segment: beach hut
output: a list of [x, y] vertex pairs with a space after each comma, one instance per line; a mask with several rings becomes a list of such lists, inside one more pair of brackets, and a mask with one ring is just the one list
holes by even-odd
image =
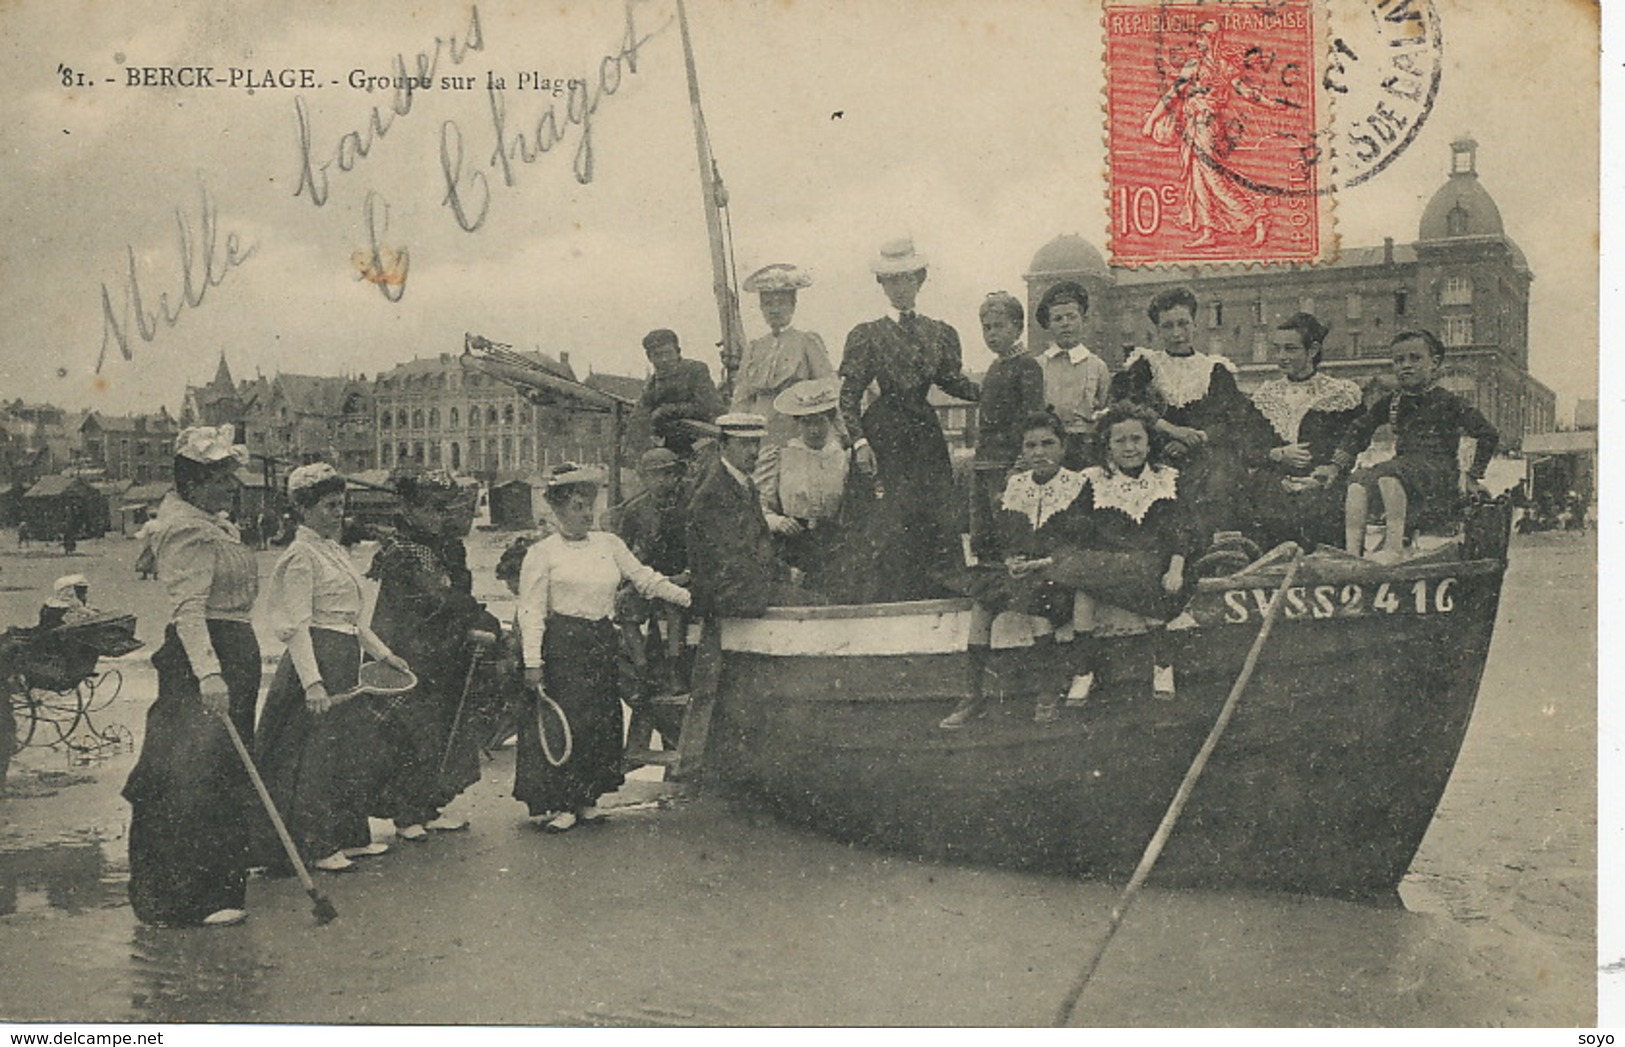
[[105, 497], [88, 483], [78, 477], [54, 475], [43, 478], [27, 491], [23, 498], [21, 527], [26, 528], [28, 537], [37, 540], [59, 540], [66, 534], [75, 539], [101, 537], [109, 528], [108, 506]]
[[504, 530], [524, 530], [534, 528], [537, 523], [532, 501], [532, 485], [524, 479], [513, 479], [492, 485], [489, 490], [490, 523], [493, 528]]

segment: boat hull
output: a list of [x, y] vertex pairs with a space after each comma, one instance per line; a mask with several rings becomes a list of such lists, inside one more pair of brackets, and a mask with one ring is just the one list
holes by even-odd
[[[1152, 698], [1145, 639], [1113, 643], [1113, 679], [1056, 724], [1032, 723], [1034, 694], [1067, 686], [1069, 647], [995, 650], [989, 670], [991, 713], [961, 731], [942, 731], [936, 724], [966, 691], [968, 605], [948, 601], [863, 608], [777, 609], [765, 620], [724, 623], [724, 668], [712, 730], [710, 766], [791, 818], [853, 842], [935, 859], [1051, 871], [1121, 882], [1130, 876], [1235, 682], [1281, 571], [1240, 581], [1204, 582], [1191, 604], [1191, 618], [1159, 639], [1179, 671], [1177, 699]], [[1240, 705], [1156, 867], [1151, 882], [1171, 886], [1257, 888], [1344, 898], [1392, 894], [1409, 865], [1443, 793], [1470, 720], [1499, 602], [1502, 561], [1420, 565], [1376, 574], [1361, 565], [1301, 573]]]

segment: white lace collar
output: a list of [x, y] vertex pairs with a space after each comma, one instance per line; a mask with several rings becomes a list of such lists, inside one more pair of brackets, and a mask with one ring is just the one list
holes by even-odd
[[1299, 428], [1304, 417], [1311, 410], [1334, 412], [1351, 410], [1359, 407], [1364, 399], [1357, 383], [1318, 372], [1306, 380], [1295, 381], [1282, 377], [1265, 383], [1251, 395], [1254, 403], [1284, 442], [1297, 443]]
[[1003, 509], [1023, 514], [1035, 530], [1043, 526], [1048, 519], [1074, 502], [1085, 485], [1084, 474], [1063, 467], [1045, 484], [1037, 484], [1031, 471], [1024, 471], [1011, 476], [1006, 486], [1001, 503]]
[[1170, 407], [1182, 407], [1202, 399], [1207, 394], [1213, 370], [1216, 366], [1221, 366], [1234, 373], [1235, 365], [1225, 356], [1193, 352], [1190, 356], [1177, 357], [1159, 350], [1136, 348], [1125, 363], [1125, 368], [1132, 366], [1137, 359], [1145, 359], [1151, 369], [1154, 386]]
[[1177, 469], [1170, 466], [1147, 465], [1137, 478], [1105, 466], [1093, 466], [1083, 470], [1083, 476], [1093, 488], [1094, 503], [1097, 508], [1111, 508], [1119, 510], [1137, 523], [1142, 523], [1146, 513], [1153, 504], [1161, 500], [1174, 501], [1177, 497]]

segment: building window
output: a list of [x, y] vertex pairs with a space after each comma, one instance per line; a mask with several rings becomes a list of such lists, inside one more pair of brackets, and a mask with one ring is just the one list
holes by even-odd
[[508, 468], [512, 466], [513, 460], [513, 439], [509, 436], [503, 436], [501, 442], [501, 451], [500, 466], [503, 468]]
[[1362, 301], [1361, 296], [1357, 293], [1349, 293], [1346, 298], [1346, 307], [1345, 314], [1347, 319], [1360, 319], [1362, 315]]
[[486, 408], [485, 421], [488, 426], [494, 426], [498, 424], [498, 413], [495, 406], [491, 405]]
[[1440, 301], [1441, 306], [1467, 306], [1472, 304], [1473, 294], [1472, 280], [1464, 276], [1451, 276], [1446, 279]]
[[121, 439], [120, 444], [120, 455], [121, 459], [128, 460], [130, 456], [130, 441], [127, 439]]
[[409, 461], [410, 453], [409, 446], [404, 442], [400, 442], [397, 448], [397, 463], [404, 465]]
[[414, 442], [412, 449], [412, 455], [413, 461], [419, 465], [424, 464], [424, 444], [421, 442]]
[[468, 424], [471, 429], [479, 427], [481, 419], [481, 413], [477, 404], [470, 407], [468, 414]]
[[1401, 317], [1407, 315], [1408, 307], [1408, 291], [1402, 288], [1394, 291], [1394, 310], [1396, 317]]
[[1261, 298], [1254, 300], [1251, 304], [1251, 315], [1252, 323], [1261, 325], [1264, 321], [1264, 303]]
[[1469, 222], [1469, 212], [1458, 202], [1447, 215], [1447, 236], [1462, 236], [1467, 234]]
[[460, 443], [454, 442], [450, 446], [450, 462], [451, 468], [455, 470], [460, 469], [462, 464]]
[[1223, 304], [1222, 300], [1215, 299], [1210, 303], [1209, 318], [1209, 327], [1215, 329], [1222, 327], [1223, 323]]
[[533, 443], [532, 439], [527, 436], [521, 438], [520, 445], [520, 463], [523, 465], [528, 465], [532, 463], [534, 454]]
[[1359, 333], [1351, 333], [1349, 339], [1350, 357], [1358, 357], [1361, 355], [1361, 337]]
[[1456, 347], [1472, 345], [1473, 339], [1473, 321], [1471, 316], [1453, 316], [1444, 318], [1444, 342], [1447, 346]]
[[424, 428], [424, 415], [422, 409], [415, 409], [412, 414], [412, 426], [415, 430]]
[[381, 466], [388, 469], [392, 463], [392, 455], [393, 449], [392, 445], [386, 443], [381, 446]]
[[428, 415], [430, 429], [438, 429], [440, 425], [439, 411], [437, 407], [430, 407]]
[[532, 408], [526, 403], [520, 405], [519, 414], [519, 420], [522, 425], [530, 425], [533, 418]]
[[406, 428], [409, 424], [407, 411], [403, 408], [397, 412], [397, 428]]
[[459, 412], [458, 408], [454, 406], [449, 410], [449, 424], [451, 428], [456, 429], [459, 425]]
[[503, 412], [503, 420], [504, 424], [509, 426], [513, 425], [515, 418], [514, 405], [511, 403], [504, 405]]
[[442, 449], [439, 441], [429, 443], [429, 465], [437, 467], [441, 464], [442, 456]]
[[380, 428], [383, 430], [390, 430], [392, 425], [392, 413], [388, 411], [384, 411], [380, 418]]
[[148, 443], [144, 440], [136, 442], [136, 457], [142, 458], [146, 457], [148, 450]]

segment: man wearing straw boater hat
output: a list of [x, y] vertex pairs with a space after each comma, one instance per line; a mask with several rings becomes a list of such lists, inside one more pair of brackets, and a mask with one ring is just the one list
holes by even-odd
[[[952, 325], [915, 313], [915, 301], [927, 274], [927, 263], [908, 238], [887, 242], [870, 265], [892, 308], [886, 317], [855, 326], [847, 338], [839, 372], [843, 381], [839, 402], [859, 468], [878, 477], [883, 502], [874, 519], [877, 597], [889, 601], [941, 596], [946, 573], [963, 563], [956, 536], [951, 461], [939, 420], [927, 397], [933, 385], [962, 400], [979, 400], [980, 388], [963, 373], [960, 340]], [[873, 382], [880, 393], [860, 415], [864, 395]]]
[[726, 414], [715, 420], [721, 436], [717, 463], [698, 484], [688, 506], [687, 542], [696, 612], [704, 616], [755, 617], [774, 604], [807, 602], [794, 591], [792, 569], [777, 557], [752, 476], [766, 431], [765, 420], [757, 414]]
[[799, 290], [811, 286], [813, 280], [808, 272], [788, 263], [776, 263], [753, 272], [743, 283], [744, 291], [758, 294], [761, 311], [771, 332], [752, 341], [745, 350], [735, 380], [731, 412], [761, 414], [767, 421], [768, 434], [763, 445], [768, 448], [782, 447], [795, 433], [795, 424], [775, 407], [775, 398], [797, 382], [831, 376], [834, 371], [820, 336], [791, 327]]

